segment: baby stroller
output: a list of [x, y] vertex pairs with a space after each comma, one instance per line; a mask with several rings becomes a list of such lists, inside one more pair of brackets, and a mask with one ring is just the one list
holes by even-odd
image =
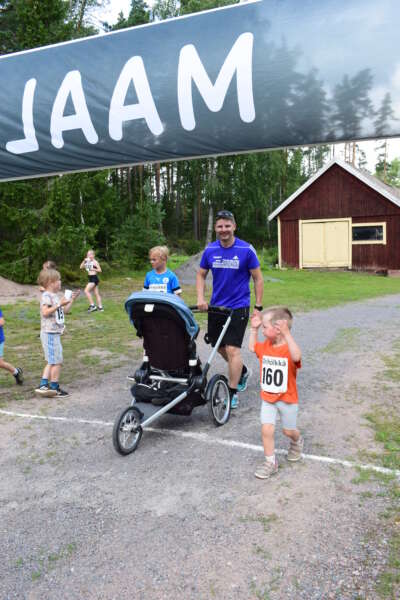
[[177, 295], [144, 291], [131, 294], [125, 303], [125, 309], [139, 337], [143, 338], [144, 355], [142, 364], [133, 377], [134, 383], [131, 388], [132, 401], [130, 406], [122, 410], [115, 421], [113, 429], [113, 444], [117, 452], [125, 456], [136, 450], [141, 439], [144, 428], [166, 413], [181, 415], [189, 415], [196, 406], [208, 405], [210, 415], [217, 427], [223, 425], [228, 421], [230, 414], [230, 395], [226, 377], [217, 373], [207, 382], [207, 373], [231, 320], [232, 310], [220, 307], [209, 307], [209, 312], [217, 312], [227, 317], [222, 331], [206, 363], [202, 366], [197, 354], [195, 341], [200, 331], [192, 313], [198, 307], [188, 307]]

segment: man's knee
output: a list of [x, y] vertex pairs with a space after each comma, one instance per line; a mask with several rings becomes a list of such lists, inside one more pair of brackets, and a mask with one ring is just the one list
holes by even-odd
[[240, 348], [235, 346], [227, 345], [224, 347], [228, 358], [233, 358], [240, 357]]

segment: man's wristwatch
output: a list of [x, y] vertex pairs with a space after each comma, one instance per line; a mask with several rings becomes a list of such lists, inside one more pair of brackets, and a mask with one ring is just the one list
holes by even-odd
[[258, 304], [254, 305], [255, 310], [260, 311], [260, 313], [263, 309], [263, 306], [261, 305], [256, 305]]

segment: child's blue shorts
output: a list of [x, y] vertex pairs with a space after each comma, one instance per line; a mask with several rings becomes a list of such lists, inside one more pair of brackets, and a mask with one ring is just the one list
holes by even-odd
[[61, 336], [60, 334], [41, 332], [40, 336], [45, 357], [46, 362], [51, 365], [63, 364], [63, 355], [61, 341]]

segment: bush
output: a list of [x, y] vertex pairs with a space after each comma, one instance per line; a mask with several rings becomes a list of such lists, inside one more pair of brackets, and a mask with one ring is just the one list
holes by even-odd
[[160, 245], [165, 244], [165, 237], [159, 230], [159, 225], [161, 221], [162, 215], [158, 206], [150, 203], [137, 214], [125, 220], [118, 234], [114, 235], [111, 248], [112, 255], [112, 259], [117, 261], [123, 266], [139, 269], [148, 264], [148, 253], [150, 248], [156, 245]]
[[261, 253], [260, 251], [259, 256], [260, 262], [262, 267], [267, 268], [275, 268], [275, 266], [278, 262], [278, 247], [271, 247], [269, 248], [262, 248]]

